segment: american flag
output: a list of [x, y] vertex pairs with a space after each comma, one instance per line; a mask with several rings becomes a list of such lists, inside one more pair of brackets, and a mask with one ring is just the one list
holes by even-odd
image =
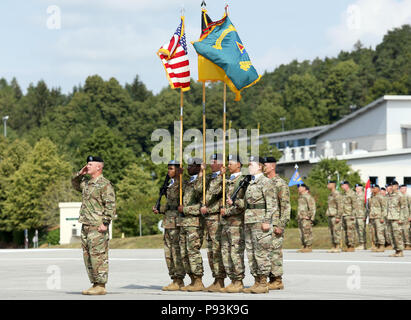
[[165, 68], [167, 77], [169, 81], [170, 85], [173, 89], [180, 88], [184, 91], [190, 90], [190, 73], [188, 55], [186, 39], [184, 29], [184, 17], [182, 17], [180, 24], [169, 43], [164, 45], [159, 49], [158, 54]]

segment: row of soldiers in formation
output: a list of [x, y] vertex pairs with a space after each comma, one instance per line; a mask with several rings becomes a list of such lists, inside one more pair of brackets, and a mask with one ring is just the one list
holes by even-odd
[[[411, 250], [410, 233], [411, 209], [411, 198], [407, 193], [407, 186], [403, 185], [399, 186], [398, 182], [394, 181], [382, 188], [376, 184], [371, 184], [372, 194], [368, 201], [368, 206], [366, 206], [365, 196], [362, 185], [355, 185], [356, 191], [351, 190], [348, 182], [344, 181], [341, 186], [342, 193], [336, 190], [336, 181], [328, 181], [328, 188], [330, 192], [328, 199], [328, 208], [326, 214], [328, 218], [329, 225], [333, 247], [329, 252], [340, 252], [341, 231], [344, 230], [345, 235], [346, 251], [351, 252], [357, 249], [366, 250], [366, 224], [368, 218], [370, 228], [372, 247], [372, 251], [379, 252], [383, 252], [387, 249], [394, 248], [395, 252], [390, 257], [403, 257], [403, 250]], [[355, 237], [356, 229], [360, 246], [354, 248]]]
[[[206, 176], [205, 191], [205, 199], [203, 199], [203, 171], [205, 167], [201, 159], [193, 158], [188, 160], [188, 173], [191, 178], [183, 183], [182, 205], [179, 204], [180, 196], [179, 176], [182, 172], [177, 162], [173, 161], [168, 164], [168, 174], [171, 179], [167, 189], [167, 202], [159, 209], [153, 207], [153, 213], [164, 213], [163, 226], [165, 230], [164, 237], [165, 258], [172, 282], [161, 289], [168, 291], [201, 291], [231, 293], [266, 293], [270, 290], [277, 290], [285, 288], [282, 281], [283, 269], [282, 246], [284, 238], [284, 231], [290, 217], [290, 193], [287, 183], [275, 173], [276, 159], [272, 157], [261, 158], [253, 156], [249, 157], [248, 171], [250, 179], [247, 188], [238, 188], [245, 178], [241, 171], [242, 165], [240, 157], [235, 155], [228, 155], [228, 168], [230, 175], [226, 182], [225, 201], [223, 206], [223, 176], [226, 172], [221, 154], [212, 154], [211, 159], [211, 174]], [[208, 259], [214, 281], [208, 288], [203, 285], [202, 278], [204, 273], [203, 260], [200, 251], [205, 236], [207, 241]], [[244, 254], [246, 250], [250, 269], [255, 281], [252, 287], [244, 288], [243, 281], [245, 274]], [[191, 278], [191, 284], [184, 285], [185, 274]], [[226, 288], [224, 281], [227, 276], [232, 281]], [[236, 197], [232, 194], [237, 190]]]

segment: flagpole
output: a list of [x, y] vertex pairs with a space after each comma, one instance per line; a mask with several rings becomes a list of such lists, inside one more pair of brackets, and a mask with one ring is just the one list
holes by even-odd
[[180, 205], [181, 207], [183, 203], [182, 202], [183, 194], [182, 187], [183, 181], [182, 183], [183, 174], [182, 170], [183, 160], [183, 116], [183, 91], [181, 88], [180, 93], [180, 171], [181, 169], [180, 176]]
[[[205, 83], [203, 80], [202, 87], [202, 94], [203, 114], [203, 163], [206, 164], [206, 116], [205, 109], [206, 111], [205, 98]], [[206, 190], [206, 178], [205, 173], [206, 169], [204, 167], [203, 169], [203, 206], [205, 206]]]
[[[226, 153], [226, 83], [224, 83], [223, 105], [223, 166], [225, 169]], [[227, 175], [223, 174], [223, 182], [222, 197], [222, 201], [223, 209], [225, 206], [225, 192], [226, 176]]]

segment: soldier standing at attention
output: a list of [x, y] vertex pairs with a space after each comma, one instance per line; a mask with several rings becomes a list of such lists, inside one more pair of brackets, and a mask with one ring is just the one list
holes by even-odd
[[263, 167], [264, 159], [260, 157], [252, 156], [249, 159], [249, 172], [252, 178], [245, 194], [245, 206], [246, 208], [244, 221], [245, 225], [245, 241], [250, 270], [255, 279], [255, 283], [252, 287], [243, 289], [243, 293], [268, 293], [267, 277], [269, 276], [272, 269], [272, 262], [271, 257], [273, 250], [273, 225], [279, 225], [280, 222], [277, 198], [273, 181], [263, 175]]
[[183, 206], [178, 206], [179, 216], [178, 223], [180, 227], [180, 252], [186, 274], [190, 275], [191, 283], [179, 289], [182, 291], [202, 291], [204, 287], [202, 280], [204, 271], [203, 266], [203, 262], [200, 250], [203, 242], [203, 224], [200, 212], [200, 199], [201, 195], [197, 184], [202, 182], [198, 179], [198, 175], [201, 169], [201, 164], [202, 160], [197, 158], [190, 158], [188, 161], [188, 172], [190, 179], [183, 184]]
[[348, 181], [343, 181], [341, 185], [343, 192], [343, 200], [342, 198], [343, 206], [343, 215], [342, 213], [343, 221], [343, 227], [345, 234], [345, 240], [347, 248], [344, 250], [347, 252], [354, 252], [355, 250], [354, 246], [355, 240], [355, 211], [356, 195], [354, 191], [350, 189], [350, 185], [349, 185]]
[[[393, 249], [392, 242], [393, 244], [392, 236], [389, 230], [389, 224], [387, 216], [387, 214], [386, 212], [385, 219], [384, 229], [385, 235], [385, 250], [391, 250]], [[385, 207], [387, 208], [388, 211], [388, 206], [389, 190], [393, 191], [392, 190], [392, 185], [386, 185], [385, 188], [381, 188], [381, 194], [383, 197], [385, 203]]]
[[365, 205], [365, 195], [362, 184], [356, 184], [355, 187], [356, 193], [355, 212], [356, 222], [356, 226], [358, 237], [359, 246], [354, 249], [358, 250], [366, 250], [366, 223], [367, 213]]
[[[210, 267], [214, 281], [211, 285], [205, 288], [204, 291], [213, 292], [220, 292], [220, 289], [224, 288], [224, 281], [226, 274], [221, 253], [221, 235], [222, 227], [220, 223], [220, 208], [222, 196], [222, 178], [221, 169], [223, 165], [222, 156], [221, 154], [214, 154], [210, 157], [212, 174], [207, 176], [206, 177], [206, 189], [205, 204], [202, 204], [200, 211], [204, 218], [205, 231], [207, 232], [207, 236], [208, 258]], [[199, 174], [199, 178], [201, 179], [205, 164], [202, 164], [202, 169]], [[201, 185], [201, 195], [202, 193], [202, 183]]]
[[385, 222], [387, 209], [386, 206], [386, 202], [380, 192], [379, 186], [375, 184], [372, 184], [372, 195], [369, 201], [369, 223], [373, 226], [372, 230], [374, 233], [373, 237], [374, 237], [377, 247], [371, 250], [374, 252], [384, 252], [385, 248], [384, 249], [385, 241]]
[[273, 157], [264, 157], [264, 172], [269, 179], [271, 179], [274, 184], [274, 188], [278, 210], [274, 212], [273, 225], [273, 243], [272, 266], [270, 275], [269, 290], [280, 290], [284, 288], [282, 280], [283, 272], [283, 258], [282, 247], [284, 239], [284, 234], [285, 228], [290, 218], [291, 209], [290, 200], [290, 193], [289, 188], [286, 182], [276, 174], [276, 159]]
[[[245, 248], [244, 229], [244, 214], [245, 208], [244, 201], [245, 189], [241, 188], [236, 197], [234, 203], [231, 198], [235, 190], [239, 187], [240, 183], [244, 177], [241, 173], [241, 161], [239, 155], [228, 155], [228, 168], [231, 175], [227, 181], [226, 190], [226, 207], [219, 210], [222, 218], [220, 222], [222, 226], [221, 248], [224, 267], [232, 283], [225, 288], [219, 290], [223, 293], [240, 293], [244, 289], [243, 282], [245, 275], [244, 252]], [[225, 168], [222, 169], [224, 175]]]
[[328, 220], [331, 236], [331, 241], [333, 246], [328, 252], [332, 253], [336, 253], [341, 252], [340, 244], [341, 236], [341, 229], [342, 203], [342, 198], [340, 193], [336, 189], [336, 181], [329, 180], [327, 186], [328, 190], [330, 190], [330, 193], [328, 197], [328, 207], [326, 213], [327, 218], [328, 216]]
[[179, 237], [180, 229], [177, 222], [180, 191], [180, 183], [179, 179], [180, 173], [179, 163], [173, 160], [168, 163], [168, 175], [170, 179], [166, 195], [167, 201], [164, 207], [162, 205], [159, 212], [155, 206], [152, 210], [155, 214], [164, 213], [163, 226], [165, 230], [163, 239], [164, 243], [164, 249], [166, 262], [172, 283], [162, 288], [163, 291], [175, 291], [180, 290], [181, 287], [184, 287], [184, 282], [185, 272], [180, 252]]
[[388, 208], [387, 217], [389, 224], [389, 230], [392, 236], [393, 242], [392, 242], [395, 252], [394, 254], [390, 255], [390, 257], [403, 257], [404, 244], [402, 234], [402, 228], [404, 213], [406, 209], [406, 205], [403, 200], [398, 190], [398, 183], [393, 180], [392, 185], [389, 189], [388, 199], [388, 203], [387, 208]]
[[[83, 290], [82, 294], [87, 295], [105, 295], [106, 291], [105, 287], [108, 277], [108, 266], [109, 262], [108, 258], [109, 242], [109, 225], [115, 216], [115, 193], [112, 185], [103, 175], [104, 162], [101, 157], [87, 156], [87, 165], [80, 170], [72, 180], [72, 184], [75, 190], [82, 192], [82, 203], [80, 211], [79, 223], [82, 223], [81, 236], [81, 240], [84, 260], [89, 279], [93, 286], [87, 290]], [[83, 176], [90, 175], [91, 179], [87, 179]]]
[[312, 252], [312, 227], [314, 222], [316, 210], [316, 206], [315, 201], [312, 195], [308, 191], [308, 187], [304, 184], [300, 184], [296, 187], [298, 187], [299, 196], [298, 201], [298, 223], [300, 234], [301, 241], [303, 246], [298, 252]]
[[407, 206], [407, 210], [404, 210], [405, 215], [403, 218], [404, 223], [403, 223], [402, 227], [403, 231], [403, 237], [405, 246], [404, 250], [411, 250], [410, 226], [411, 216], [411, 196], [407, 194], [407, 185], [404, 184], [400, 186], [400, 192], [403, 196], [406, 202]]

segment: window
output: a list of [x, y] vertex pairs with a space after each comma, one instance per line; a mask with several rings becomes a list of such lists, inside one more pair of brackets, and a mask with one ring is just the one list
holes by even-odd
[[395, 180], [395, 177], [386, 177], [386, 184], [390, 184], [391, 182]]
[[404, 184], [408, 186], [411, 186], [411, 177], [404, 177]]
[[378, 184], [378, 177], [369, 177], [371, 185], [372, 184]]

